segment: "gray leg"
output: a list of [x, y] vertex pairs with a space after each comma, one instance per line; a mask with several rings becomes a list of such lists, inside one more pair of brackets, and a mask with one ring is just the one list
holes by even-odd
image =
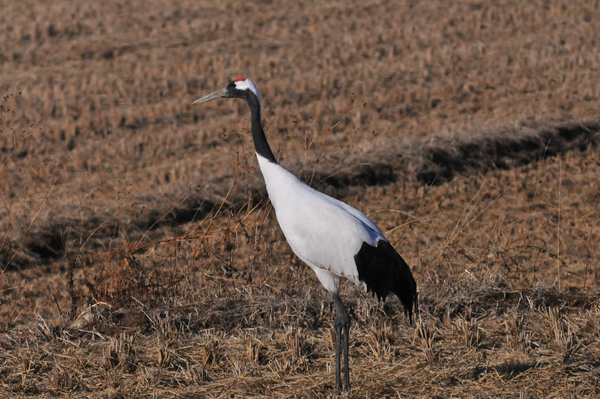
[[344, 326], [344, 358], [345, 380], [345, 391], [350, 391], [350, 387], [349, 366], [349, 334], [350, 320], [348, 316], [348, 322]]
[[336, 315], [334, 320], [335, 340], [335, 349], [336, 367], [335, 371], [336, 375], [335, 391], [336, 395], [341, 393], [341, 387], [340, 364], [340, 358], [341, 352], [340, 348], [341, 340], [341, 333], [342, 327], [340, 323], [338, 326], [337, 318], [338, 320], [337, 313], [338, 315], [337, 308], [337, 303], [336, 306]]
[[[344, 306], [338, 294], [333, 294], [333, 298], [336, 306], [336, 312], [334, 320], [334, 327], [336, 338], [336, 384], [335, 391], [338, 395], [341, 391], [341, 377], [340, 368], [341, 344], [342, 338], [344, 343], [344, 372], [345, 376], [344, 379], [345, 385], [343, 390], [346, 392], [350, 390], [349, 368], [349, 359], [348, 355], [349, 341], [349, 334], [350, 318], [344, 307]], [[342, 328], [343, 330], [343, 337], [342, 334]]]

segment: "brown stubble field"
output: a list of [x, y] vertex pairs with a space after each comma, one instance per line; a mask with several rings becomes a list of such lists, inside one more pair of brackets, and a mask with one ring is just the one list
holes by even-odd
[[249, 113], [242, 101], [224, 100], [197, 107], [191, 102], [241, 76], [251, 78], [261, 91], [266, 132], [281, 164], [323, 191], [356, 206], [376, 221], [412, 269], [420, 290], [420, 318], [411, 326], [396, 303], [384, 304], [346, 283], [342, 295], [352, 314], [351, 370], [352, 398], [409, 397], [598, 397], [600, 393], [600, 216], [600, 115], [600, 2], [527, 2], [302, 2], [96, 1], [2, 1], [0, 17], [0, 200], [0, 397], [138, 398], [333, 397], [333, 303], [308, 267], [295, 258], [279, 230], [256, 164], [249, 132]]

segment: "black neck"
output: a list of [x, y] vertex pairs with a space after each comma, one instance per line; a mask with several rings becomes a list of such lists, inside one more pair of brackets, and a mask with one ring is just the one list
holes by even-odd
[[247, 101], [251, 112], [251, 119], [252, 135], [255, 148], [256, 152], [261, 156], [271, 162], [277, 164], [277, 162], [267, 141], [264, 131], [262, 127], [261, 118], [260, 106], [258, 102], [252, 101]]

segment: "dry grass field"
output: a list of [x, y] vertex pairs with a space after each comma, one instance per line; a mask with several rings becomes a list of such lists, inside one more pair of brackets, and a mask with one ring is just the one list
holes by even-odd
[[191, 102], [239, 77], [250, 77], [262, 92], [266, 133], [281, 164], [315, 187], [361, 209], [375, 221], [411, 267], [420, 291], [420, 318], [411, 326], [397, 303], [382, 303], [346, 282], [341, 296], [351, 309], [351, 391], [346, 398], [600, 398], [600, 44], [600, 1], [379, 1], [323, 2], [148, 1], [2, 0], [0, 10], [0, 396], [4, 398], [321, 398], [334, 396], [333, 303], [312, 272], [293, 255], [278, 226], [257, 166], [249, 132], [249, 113], [242, 101], [224, 100], [194, 107]]

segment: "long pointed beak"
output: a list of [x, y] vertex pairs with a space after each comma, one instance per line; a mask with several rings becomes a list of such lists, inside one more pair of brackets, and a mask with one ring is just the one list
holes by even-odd
[[197, 100], [192, 103], [195, 104], [199, 104], [210, 101], [215, 99], [222, 98], [227, 96], [227, 88], [223, 88]]

